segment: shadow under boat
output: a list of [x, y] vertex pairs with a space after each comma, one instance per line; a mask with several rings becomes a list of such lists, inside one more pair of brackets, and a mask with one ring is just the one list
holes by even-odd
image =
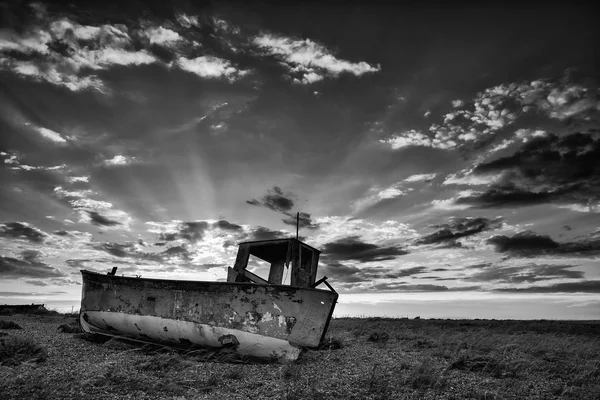
[[[328, 282], [326, 277], [316, 281], [320, 251], [294, 238], [240, 243], [234, 267], [229, 267], [227, 282], [188, 281], [116, 276], [116, 266], [108, 275], [82, 270], [83, 283], [80, 322], [83, 331], [145, 342], [189, 346], [226, 347], [235, 349], [240, 355], [263, 358], [274, 358], [283, 362], [296, 360], [303, 348], [316, 348], [324, 339], [339, 295]], [[264, 279], [247, 270], [250, 255], [270, 263], [269, 279]], [[283, 285], [284, 269], [290, 267], [290, 285]], [[316, 289], [323, 283], [328, 289]]]

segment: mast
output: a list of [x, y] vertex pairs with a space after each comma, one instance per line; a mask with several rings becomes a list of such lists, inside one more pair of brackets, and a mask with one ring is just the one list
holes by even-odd
[[297, 222], [296, 237], [298, 249], [298, 262], [297, 269], [295, 272], [297, 273], [302, 270], [302, 247], [298, 239], [299, 225], [299, 212], [297, 212]]

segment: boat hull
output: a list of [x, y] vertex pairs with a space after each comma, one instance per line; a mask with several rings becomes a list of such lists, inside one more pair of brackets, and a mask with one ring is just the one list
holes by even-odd
[[274, 357], [282, 361], [296, 360], [302, 347], [317, 347], [326, 331], [337, 300], [337, 294], [330, 291], [283, 286], [242, 283], [160, 280], [112, 276], [82, 270], [83, 282], [80, 322], [84, 331], [144, 341], [188, 346], [233, 347], [239, 354], [263, 358]]

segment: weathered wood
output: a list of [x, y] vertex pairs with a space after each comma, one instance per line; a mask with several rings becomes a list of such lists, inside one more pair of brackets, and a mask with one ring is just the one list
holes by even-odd
[[268, 280], [269, 283], [278, 285], [282, 284], [283, 277], [284, 271], [284, 261], [277, 263], [272, 263], [270, 269]]
[[245, 270], [246, 269], [250, 254], [250, 245], [244, 244], [239, 246], [239, 247], [236, 259], [233, 269], [238, 272], [238, 275], [234, 278], [234, 282], [241, 282], [240, 278], [239, 273]]
[[315, 282], [317, 273], [319, 259], [320, 253], [316, 252], [312, 252], [312, 256], [310, 268], [310, 279], [308, 283], [310, 285], [311, 285]]
[[327, 276], [325, 276], [323, 277], [317, 281], [310, 285], [310, 288], [315, 288], [321, 284], [322, 283], [323, 283], [328, 279]]

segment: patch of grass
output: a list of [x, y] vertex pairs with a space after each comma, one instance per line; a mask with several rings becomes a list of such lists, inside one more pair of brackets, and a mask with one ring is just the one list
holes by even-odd
[[385, 343], [389, 340], [390, 336], [388, 332], [382, 331], [378, 331], [371, 333], [367, 339], [368, 342], [379, 343]]
[[104, 343], [102, 347], [112, 350], [122, 351], [129, 350], [139, 347], [139, 344], [136, 342], [129, 341], [125, 339], [115, 338], [114, 337]]
[[408, 373], [404, 380], [406, 384], [416, 389], [424, 389], [428, 388], [435, 389], [441, 389], [445, 387], [447, 383], [447, 377], [442, 373], [444, 373], [443, 369], [436, 365], [434, 358], [426, 357], [412, 370]]
[[318, 349], [321, 350], [333, 350], [340, 349], [344, 347], [344, 345], [343, 341], [339, 338], [333, 337], [328, 337], [330, 338], [325, 338], [325, 340], [319, 345]]
[[0, 320], [0, 329], [13, 330], [19, 330], [23, 329], [22, 327], [13, 321], [8, 321]]
[[0, 365], [7, 365], [12, 366], [17, 365], [22, 362], [44, 362], [47, 358], [47, 350], [30, 339], [10, 336], [5, 338], [0, 339]]
[[3, 308], [1, 309], [0, 310], [0, 316], [11, 316], [15, 314], [13, 310], [8, 308]]
[[299, 377], [299, 366], [295, 364], [288, 364], [283, 367], [281, 371], [281, 376], [283, 380], [297, 380]]
[[182, 359], [179, 355], [175, 354], [155, 354], [157, 355], [150, 356], [137, 362], [136, 364], [136, 368], [142, 371], [165, 371], [175, 369], [180, 369], [184, 363]]
[[58, 327], [58, 331], [65, 333], [81, 333], [82, 331], [78, 323], [73, 323], [69, 324], [63, 324]]
[[224, 378], [229, 379], [235, 380], [239, 380], [243, 378], [244, 376], [243, 370], [238, 367], [236, 367], [224, 374]]
[[157, 393], [163, 393], [173, 395], [184, 395], [188, 388], [175, 376], [161, 373], [159, 377], [153, 373], [146, 371], [142, 372], [119, 365], [110, 365], [102, 375], [94, 377], [82, 382], [82, 386], [92, 386], [96, 388], [102, 388], [102, 391], [129, 395], [133, 398], [142, 397], [137, 395], [131, 395], [136, 392], [144, 392], [156, 396]]

